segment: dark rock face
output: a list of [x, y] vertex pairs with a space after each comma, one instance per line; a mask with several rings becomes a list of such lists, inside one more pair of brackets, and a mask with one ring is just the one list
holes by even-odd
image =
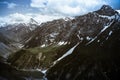
[[[120, 78], [120, 53], [120, 22], [115, 20], [114, 20], [110, 27], [106, 29], [106, 30], [96, 37], [94, 41], [89, 44], [86, 45], [86, 44], [87, 43], [83, 44], [82, 43], [78, 45], [72, 54], [66, 57], [62, 60], [60, 61], [54, 66], [48, 70], [47, 75], [48, 80], [119, 80]], [[111, 34], [109, 33], [112, 32]]]

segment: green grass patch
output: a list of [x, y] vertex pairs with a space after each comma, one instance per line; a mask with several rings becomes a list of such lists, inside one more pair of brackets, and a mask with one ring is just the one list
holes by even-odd
[[[51, 66], [49, 65], [52, 65], [52, 61], [53, 62], [60, 57], [66, 52], [70, 49], [70, 45], [60, 45], [62, 46], [57, 45], [53, 44], [55, 45], [52, 45], [44, 47], [38, 47], [26, 49], [23, 49], [15, 53], [14, 53], [11, 55], [10, 56], [8, 59], [9, 62], [13, 64], [11, 65], [17, 66], [22, 69], [23, 67], [24, 69], [24, 65], [30, 67], [32, 64], [32, 68], [34, 66], [40, 65], [39, 67], [47, 68]], [[38, 56], [39, 58], [39, 54], [41, 55], [40, 60], [37, 59]], [[29, 62], [28, 64], [29, 57], [30, 57], [32, 56], [31, 60]], [[23, 65], [20, 65], [21, 64]]]

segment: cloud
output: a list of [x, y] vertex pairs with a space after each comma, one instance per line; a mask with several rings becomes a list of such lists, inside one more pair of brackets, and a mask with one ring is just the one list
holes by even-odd
[[30, 3], [31, 7], [37, 8], [41, 10], [46, 12], [47, 10], [47, 13], [52, 13], [50, 12], [57, 13], [67, 15], [74, 16], [86, 13], [90, 11], [96, 10], [102, 6], [103, 4], [107, 4], [106, 0], [86, 0], [88, 1], [84, 0], [31, 0], [31, 5]]
[[46, 6], [45, 4], [47, 3], [47, 0], [31, 0], [31, 6], [34, 7], [41, 7], [42, 8]]
[[5, 1], [5, 2], [2, 3], [7, 4], [7, 8], [10, 8], [11, 9], [16, 7], [17, 5], [14, 3], [10, 3]]
[[32, 18], [38, 22], [40, 24], [44, 22], [51, 21], [55, 19], [64, 18], [66, 18], [64, 16], [52, 15], [53, 16], [49, 15], [36, 14], [34, 13], [35, 14], [31, 13], [22, 14], [18, 13], [13, 13], [15, 14], [11, 14], [9, 15], [4, 17], [0, 17], [0, 26], [5, 26], [3, 25], [9, 24], [22, 23], [29, 23], [31, 18]]
[[14, 3], [9, 3], [8, 6], [8, 8], [12, 8], [16, 7], [16, 4]]
[[120, 14], [120, 10], [116, 10], [119, 14]]
[[9, 15], [4, 17], [0, 17], [0, 22], [1, 24], [0, 25], [10, 24], [19, 23], [27, 22], [29, 20], [30, 16], [26, 16], [22, 14], [16, 13], [12, 14]]
[[24, 15], [19, 13], [15, 13], [13, 14], [9, 14], [9, 15], [4, 17], [0, 17], [0, 22], [3, 23], [9, 24], [20, 23], [27, 22], [30, 18], [30, 16]]

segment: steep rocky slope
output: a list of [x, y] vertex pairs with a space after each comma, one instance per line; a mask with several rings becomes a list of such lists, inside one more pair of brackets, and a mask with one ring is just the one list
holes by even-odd
[[[82, 80], [119, 80], [120, 78], [119, 74], [120, 74], [120, 40], [120, 22], [117, 22], [112, 25], [111, 25], [109, 29], [106, 30], [95, 39], [94, 41], [87, 45], [83, 44], [79, 44], [75, 49], [72, 54], [66, 57], [60, 61], [58, 63], [48, 70], [47, 75], [48, 80]], [[112, 32], [113, 31], [109, 37], [108, 34], [111, 30], [110, 28], [112, 28]], [[99, 40], [100, 42], [97, 41]]]
[[[88, 42], [80, 43], [74, 50], [71, 54], [56, 63], [57, 64], [53, 66], [48, 70], [47, 75], [48, 80], [119, 80], [120, 78], [120, 43], [120, 16], [118, 19], [117, 17], [111, 21], [108, 25], [104, 26], [104, 27], [93, 39]], [[107, 14], [106, 12], [105, 14], [102, 15], [106, 16]], [[112, 16], [114, 15], [110, 15], [109, 12], [108, 15]], [[105, 7], [104, 5], [103, 7]]]

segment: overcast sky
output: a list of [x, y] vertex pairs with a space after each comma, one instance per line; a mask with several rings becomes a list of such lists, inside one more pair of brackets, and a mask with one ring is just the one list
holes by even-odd
[[93, 11], [97, 10], [104, 4], [109, 5], [114, 9], [118, 9], [116, 10], [120, 9], [120, 0], [0, 0], [0, 24], [5, 22], [6, 21], [1, 21], [4, 19], [9, 19], [6, 22], [11, 22], [11, 18], [13, 23], [16, 21], [27, 21], [27, 19], [31, 18], [31, 17], [37, 20], [42, 19], [43, 21], [43, 22], [48, 20], [48, 21], [50, 20], [59, 18], [69, 16], [76, 16], [80, 15]]

